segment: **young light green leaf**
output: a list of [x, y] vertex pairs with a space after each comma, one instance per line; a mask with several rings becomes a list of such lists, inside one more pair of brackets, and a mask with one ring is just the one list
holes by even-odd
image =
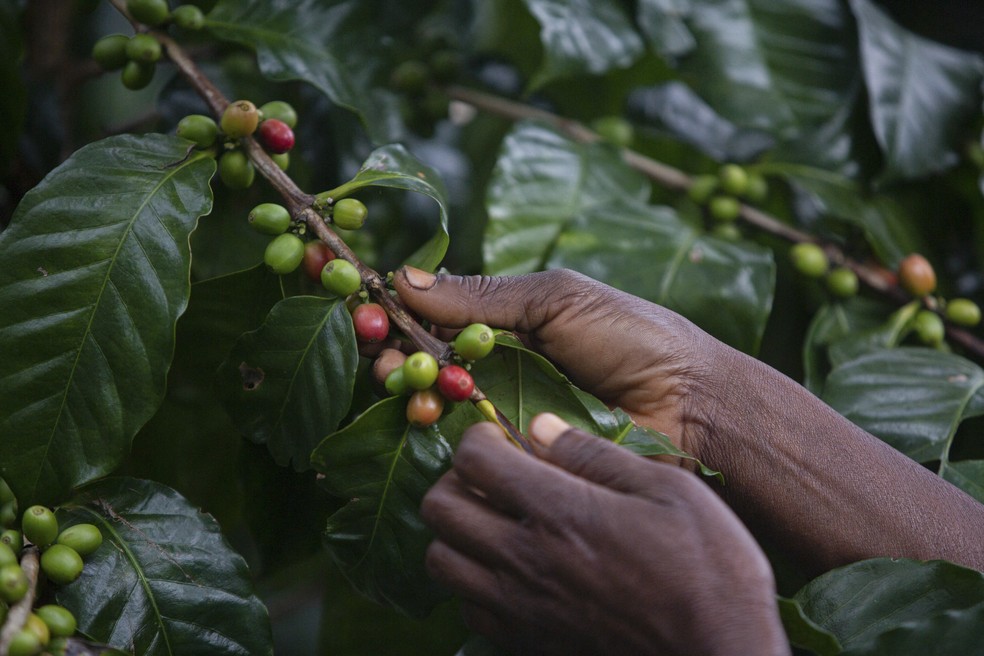
[[0, 454], [4, 476], [24, 503], [62, 498], [70, 488], [106, 474], [121, 462], [137, 429], [152, 416], [161, 401], [174, 345], [174, 325], [188, 302], [190, 255], [188, 239], [200, 216], [210, 212], [212, 197], [207, 183], [215, 169], [214, 160], [201, 152], [188, 153], [186, 141], [161, 135], [123, 136], [109, 138], [84, 147], [51, 173], [22, 200], [8, 229], [0, 235], [0, 351], [5, 354], [0, 363]]
[[80, 632], [103, 643], [148, 656], [184, 656], [273, 654], [269, 620], [266, 608], [252, 590], [252, 583], [245, 560], [230, 548], [216, 522], [170, 488], [157, 483], [128, 478], [115, 478], [95, 483], [57, 511], [62, 527], [82, 522], [97, 525], [105, 542], [88, 558], [80, 579], [57, 590], [55, 599], [77, 616]]
[[279, 465], [291, 464], [298, 472], [310, 469], [310, 453], [326, 433], [335, 430], [351, 406], [358, 355], [351, 317], [343, 301], [307, 296], [294, 296], [282, 300], [272, 309], [261, 327], [240, 337], [217, 373], [219, 393], [236, 427], [249, 439], [266, 445]]

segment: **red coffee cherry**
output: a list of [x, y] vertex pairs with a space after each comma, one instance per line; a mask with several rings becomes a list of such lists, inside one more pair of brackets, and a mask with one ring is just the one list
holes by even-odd
[[417, 427], [421, 428], [430, 426], [439, 420], [444, 408], [444, 400], [438, 391], [432, 388], [414, 392], [407, 403], [406, 414], [408, 422]]
[[335, 255], [325, 243], [319, 240], [309, 241], [305, 246], [303, 264], [305, 273], [309, 279], [317, 283], [321, 284], [321, 272], [326, 264], [335, 259]]
[[357, 340], [366, 343], [377, 343], [387, 338], [389, 331], [389, 317], [381, 305], [374, 303], [365, 303], [356, 307], [352, 314], [353, 322]]
[[295, 137], [291, 128], [285, 123], [277, 119], [267, 119], [260, 124], [259, 131], [259, 138], [264, 147], [270, 152], [276, 154], [282, 154], [288, 152], [293, 148], [295, 141]]
[[936, 289], [937, 281], [935, 272], [932, 266], [925, 257], [918, 253], [914, 253], [907, 256], [900, 262], [898, 271], [899, 283], [905, 290], [914, 296], [920, 298], [932, 293]]
[[441, 369], [438, 375], [437, 382], [438, 389], [444, 397], [451, 401], [458, 402], [467, 400], [474, 389], [474, 380], [468, 371], [457, 365], [450, 365]]

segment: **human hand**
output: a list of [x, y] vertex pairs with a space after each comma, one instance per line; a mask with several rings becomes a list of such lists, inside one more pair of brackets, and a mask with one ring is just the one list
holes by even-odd
[[790, 651], [778, 617], [772, 571], [759, 547], [728, 507], [691, 472], [636, 456], [604, 440], [567, 426], [554, 415], [537, 415], [529, 429], [537, 458], [515, 449], [494, 424], [477, 424], [467, 430], [454, 458], [454, 467], [426, 494], [421, 515], [437, 536], [426, 554], [429, 573], [459, 596], [468, 625], [518, 655], [632, 654], [786, 654]]

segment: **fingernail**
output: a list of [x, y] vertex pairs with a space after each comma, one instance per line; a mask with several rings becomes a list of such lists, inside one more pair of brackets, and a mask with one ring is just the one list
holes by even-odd
[[410, 266], [404, 266], [404, 272], [405, 278], [411, 287], [421, 290], [429, 290], [435, 285], [437, 280], [436, 276], [423, 270]]
[[542, 413], [535, 416], [530, 422], [529, 427], [530, 438], [538, 445], [544, 447], [548, 447], [562, 434], [571, 428], [569, 424], [553, 413]]

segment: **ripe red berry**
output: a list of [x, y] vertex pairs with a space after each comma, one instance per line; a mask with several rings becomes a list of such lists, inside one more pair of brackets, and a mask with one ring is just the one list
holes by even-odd
[[295, 141], [295, 137], [291, 128], [285, 123], [277, 119], [267, 119], [262, 122], [259, 127], [259, 133], [260, 141], [267, 150], [275, 154], [282, 154], [288, 152], [293, 148]]
[[366, 343], [377, 343], [387, 338], [389, 331], [389, 317], [381, 305], [374, 303], [366, 303], [356, 307], [352, 314], [355, 333], [358, 341]]
[[900, 262], [898, 272], [899, 282], [902, 287], [915, 297], [922, 297], [932, 293], [936, 288], [937, 281], [935, 272], [932, 266], [925, 257], [918, 253], [914, 253], [907, 256]]
[[407, 403], [406, 414], [408, 422], [417, 427], [424, 428], [437, 422], [443, 412], [444, 400], [436, 389], [431, 388], [414, 392]]
[[309, 241], [305, 246], [303, 264], [305, 273], [309, 279], [317, 283], [321, 284], [321, 271], [327, 263], [335, 259], [335, 255], [324, 242], [317, 240]]
[[468, 371], [457, 365], [450, 365], [441, 369], [438, 375], [437, 382], [438, 388], [442, 395], [449, 400], [457, 402], [467, 400], [474, 389], [474, 380]]

